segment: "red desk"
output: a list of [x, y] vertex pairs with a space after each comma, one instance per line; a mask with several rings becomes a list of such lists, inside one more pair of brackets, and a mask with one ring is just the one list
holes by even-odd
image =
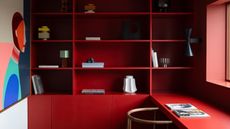
[[[182, 129], [230, 129], [230, 114], [224, 113], [226, 112], [221, 111], [214, 107], [208, 104], [196, 99], [191, 97], [178, 94], [168, 93], [154, 93], [152, 96], [153, 101], [157, 104], [157, 106], [161, 108], [161, 109], [176, 125]], [[210, 117], [200, 118], [180, 118], [177, 116], [169, 109], [164, 105], [168, 103], [190, 103], [198, 108], [202, 110], [210, 115]]]

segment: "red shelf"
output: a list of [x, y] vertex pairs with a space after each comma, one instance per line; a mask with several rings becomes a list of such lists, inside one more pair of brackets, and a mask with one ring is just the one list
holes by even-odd
[[191, 15], [194, 13], [190, 12], [152, 12], [151, 14], [154, 16], [170, 16], [183, 15]]
[[171, 43], [171, 42], [175, 43], [179, 43], [186, 42], [186, 40], [152, 40], [153, 43]]
[[77, 67], [74, 69], [79, 70], [147, 70], [151, 68], [148, 67], [112, 67], [98, 68], [87, 68]]
[[30, 41], [33, 43], [71, 43], [74, 41], [72, 40], [35, 40], [37, 39]]
[[88, 16], [86, 15], [90, 16], [105, 15], [105, 16], [118, 15], [118, 16], [123, 15], [150, 15], [150, 13], [148, 12], [100, 12], [90, 13], [78, 12], [74, 14], [77, 14], [75, 15], [82, 16]]
[[139, 43], [148, 43], [151, 41], [149, 40], [75, 40], [75, 42], [84, 43], [109, 43], [107, 42], [112, 43], [134, 43], [132, 42]]
[[30, 70], [61, 70], [59, 71], [66, 70], [72, 70], [72, 68], [33, 68]]
[[84, 94], [78, 93], [75, 95], [80, 95], [89, 96], [102, 95], [122, 95], [120, 96], [127, 95], [133, 96], [140, 95], [148, 95], [148, 93], [131, 93], [117, 92], [105, 91], [105, 94]]
[[53, 15], [59, 16], [66, 15], [73, 15], [73, 13], [61, 13], [59, 12], [55, 13], [49, 12], [45, 12], [47, 13], [32, 13], [32, 15], [42, 15], [46, 16]]
[[[172, 120], [173, 120], [176, 125], [181, 129], [198, 129], [196, 128], [203, 129], [218, 129], [216, 128], [224, 129], [228, 129], [230, 128], [229, 123], [230, 119], [230, 115], [225, 112], [222, 111], [211, 105], [200, 100], [184, 94], [172, 93], [154, 93], [152, 96], [152, 101], [157, 104], [157, 106], [161, 108], [164, 113]], [[164, 105], [170, 103], [189, 103], [193, 105], [199, 109], [205, 112], [210, 115], [210, 117], [204, 118], [181, 118], [174, 114], [170, 109]]]
[[180, 70], [181, 68], [181, 70], [185, 69], [186, 70], [187, 68], [188, 70], [193, 68], [191, 67], [159, 67], [157, 68], [150, 68], [153, 70]]

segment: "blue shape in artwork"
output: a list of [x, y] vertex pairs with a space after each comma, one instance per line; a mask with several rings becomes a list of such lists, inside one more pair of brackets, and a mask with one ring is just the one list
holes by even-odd
[[5, 108], [11, 105], [16, 102], [17, 102], [19, 93], [19, 82], [18, 78], [16, 74], [12, 74], [9, 79], [7, 85], [6, 91], [5, 93], [4, 108]]
[[21, 99], [21, 87], [19, 77], [19, 70], [18, 65], [12, 57], [11, 57], [9, 62], [5, 77], [4, 83], [3, 94], [3, 105], [4, 107], [2, 108], [5, 108], [16, 102]]

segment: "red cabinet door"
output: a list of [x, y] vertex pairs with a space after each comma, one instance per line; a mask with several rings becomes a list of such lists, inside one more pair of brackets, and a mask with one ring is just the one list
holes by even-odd
[[64, 95], [60, 96], [56, 95], [52, 97], [52, 129], [76, 129], [78, 128], [75, 121], [75, 116], [76, 118], [75, 111], [75, 104], [73, 104], [78, 102], [76, 101], [75, 101], [73, 96], [68, 95]]
[[29, 129], [51, 129], [51, 96], [33, 95], [35, 96], [29, 96], [28, 101], [28, 117], [29, 122], [28, 123]]
[[75, 100], [76, 102], [76, 119], [77, 129], [111, 129], [111, 104], [112, 106], [111, 96], [97, 95], [82, 95], [80, 96], [76, 96]]

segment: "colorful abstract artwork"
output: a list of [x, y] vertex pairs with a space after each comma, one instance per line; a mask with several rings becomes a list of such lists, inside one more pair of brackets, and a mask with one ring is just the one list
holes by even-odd
[[0, 111], [7, 108], [22, 99], [29, 95], [30, 89], [30, 72], [29, 67], [30, 69], [29, 52], [30, 54], [29, 41], [30, 41], [28, 27], [29, 27], [28, 18], [29, 14], [26, 14], [26, 9], [24, 11], [25, 1], [21, 0], [4, 0], [0, 2], [0, 65], [1, 63], [0, 72]]

